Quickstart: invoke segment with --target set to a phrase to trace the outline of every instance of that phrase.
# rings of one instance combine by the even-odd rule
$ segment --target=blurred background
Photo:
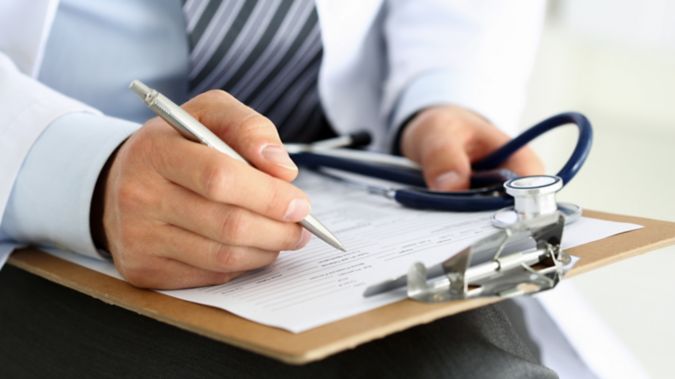
[[[531,83],[530,96],[522,125],[530,125],[553,113],[576,109],[586,114],[595,126],[595,144],[586,166],[575,180],[560,195],[560,199],[574,202],[590,209],[675,221],[675,44],[675,0],[564,0],[549,2],[548,17]],[[673,359],[675,345],[675,246],[651,252],[574,278],[570,281],[636,357],[650,376],[656,378],[675,378]],[[544,159],[551,172],[561,167],[571,151],[577,131],[571,126],[535,142],[535,148]]]

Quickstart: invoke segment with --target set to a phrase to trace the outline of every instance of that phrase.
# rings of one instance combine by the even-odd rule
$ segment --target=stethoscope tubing
[[[504,193],[502,188],[473,189],[465,191],[439,192],[423,190],[426,185],[421,172],[417,170],[385,165],[379,165],[322,154],[318,152],[302,152],[291,155],[297,164],[313,169],[330,168],[395,182],[419,188],[412,189],[395,189],[391,197],[403,206],[412,208],[462,212],[493,210],[513,205],[513,199]],[[566,163],[557,174],[565,185],[571,181],[586,161],[591,149],[593,136],[591,123],[585,116],[576,112],[566,112],[548,118],[533,126],[486,157],[471,165],[474,171],[481,172],[496,169],[507,161],[511,155],[539,136],[555,128],[572,123],[578,127],[579,133],[576,146]]]
[[[473,169],[479,171],[493,169],[498,167],[507,161],[511,155],[541,135],[555,128],[572,123],[578,127],[579,133],[576,146],[566,164],[561,168],[557,174],[563,181],[566,186],[576,175],[585,162],[589,154],[592,145],[593,133],[592,127],[590,121],[583,115],[577,112],[566,112],[551,117],[544,120],[528,129],[488,156],[477,162],[472,165]]]
[[[402,168],[393,166],[372,164],[360,161],[353,160],[346,158],[322,154],[319,152],[302,152],[300,153],[292,154],[293,161],[297,164],[311,169],[330,168],[355,173],[366,176],[403,184],[422,188],[426,186],[424,179],[419,170]]]

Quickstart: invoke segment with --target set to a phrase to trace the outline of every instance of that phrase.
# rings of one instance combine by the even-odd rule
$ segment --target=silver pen
[[[201,143],[225,154],[232,158],[236,159],[249,164],[246,160],[197,120],[165,96],[155,90],[150,88],[138,80],[133,80],[129,87],[133,91],[144,101],[146,105],[169,124],[177,130],[181,135],[190,140]],[[330,231],[311,215],[308,215],[299,223],[310,232],[328,244],[342,251],[346,251],[342,244]]]

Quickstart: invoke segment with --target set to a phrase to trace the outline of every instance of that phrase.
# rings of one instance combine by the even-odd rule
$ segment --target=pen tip
[[[333,238],[331,239],[330,244],[337,249],[343,252],[347,252],[347,251],[343,244],[334,236],[332,236]]]
[[[316,219],[312,215],[308,215],[299,223],[304,227],[313,234],[331,246],[346,253],[346,250],[340,241],[324,226]]]
[[[342,244],[338,239],[333,236],[332,235],[333,238],[324,240],[327,242],[333,247],[343,252],[347,252],[346,248]]]
[[[333,247],[343,252],[347,252],[346,248],[344,246],[335,236],[332,235],[328,236],[323,236],[328,238],[321,238],[326,242]]]

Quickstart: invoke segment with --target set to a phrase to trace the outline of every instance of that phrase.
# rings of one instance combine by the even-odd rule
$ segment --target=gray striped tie
[[[321,39],[317,16],[313,0],[186,0],[183,7],[189,38],[191,68],[189,75],[190,94],[195,95],[213,88],[224,89],[240,100],[268,117],[277,125],[284,140],[305,140],[325,125],[319,99],[317,82],[322,53]]]

